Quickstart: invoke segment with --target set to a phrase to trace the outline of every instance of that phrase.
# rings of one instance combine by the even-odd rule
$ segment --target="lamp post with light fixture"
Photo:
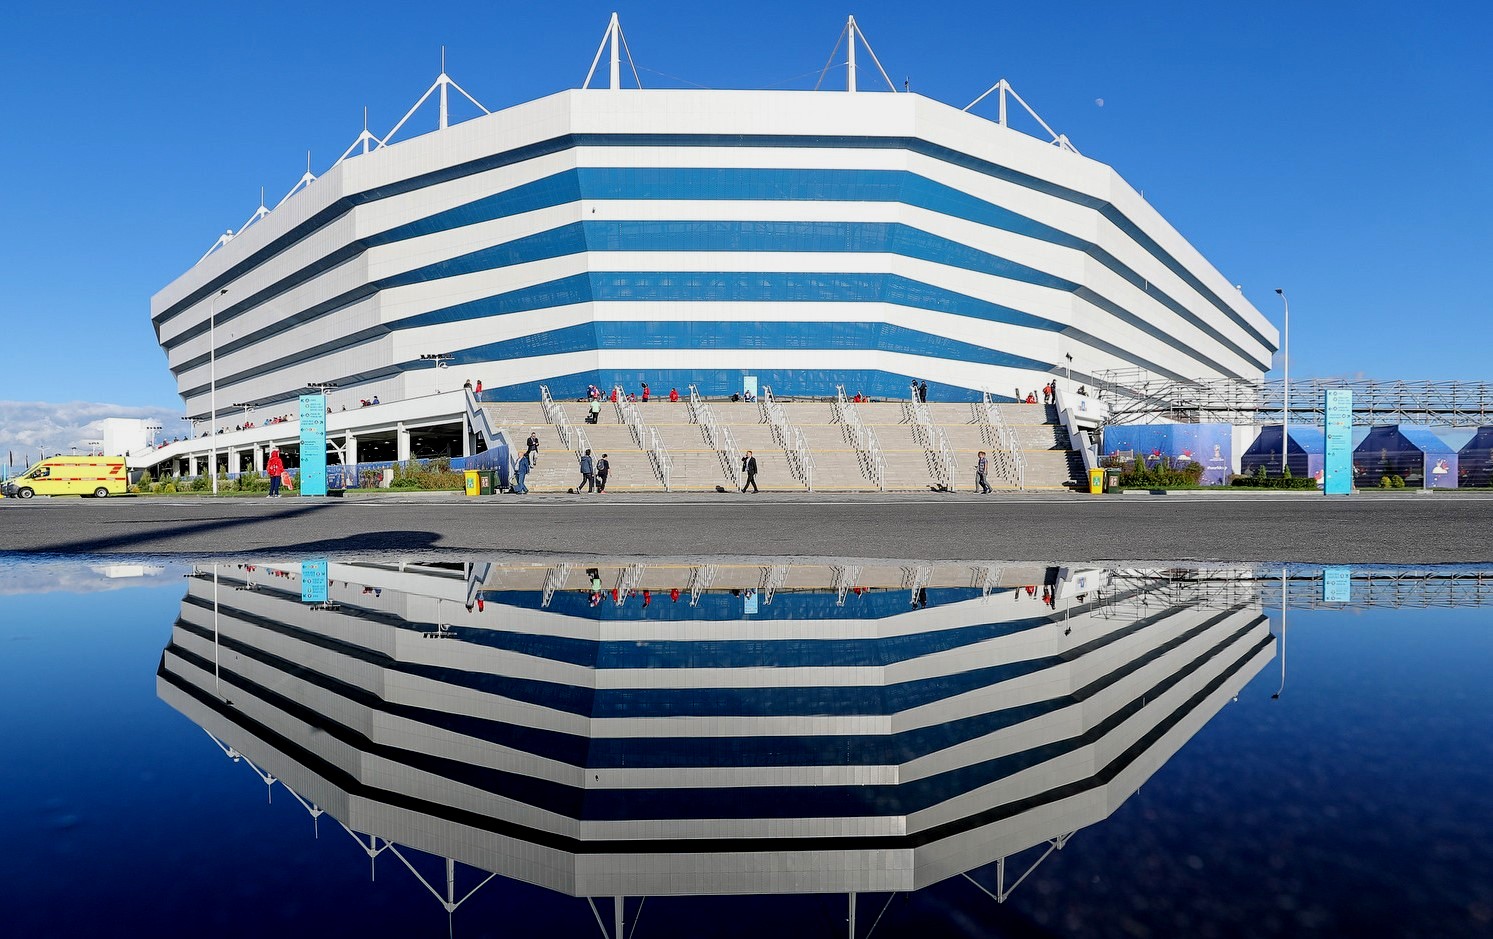
[[[215,438],[217,430],[216,421],[215,337],[215,326],[216,306],[219,298],[228,292],[226,287],[220,289],[213,295],[210,307],[210,331],[209,335],[210,371],[210,425],[209,429],[210,447],[210,456],[209,471],[212,477],[211,490],[214,495],[218,495],[218,476],[216,468],[217,451]]]
[[[1282,475],[1284,476],[1288,466],[1289,439],[1288,435],[1289,419],[1290,390],[1289,385],[1289,304],[1286,296],[1281,288],[1276,288],[1275,292],[1282,298],[1284,309],[1283,383],[1282,458]]]

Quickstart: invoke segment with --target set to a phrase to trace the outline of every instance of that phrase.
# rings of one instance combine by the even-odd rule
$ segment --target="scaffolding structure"
[[[1286,382],[1279,380],[1251,382],[1232,379],[1178,380],[1137,368],[1103,371],[1094,376],[1093,391],[1109,405],[1105,425],[1165,421],[1183,423],[1213,422],[1248,425],[1281,423],[1286,411]],[[1493,423],[1493,383],[1473,381],[1388,381],[1320,378],[1290,381],[1290,422],[1321,425],[1326,390],[1350,390],[1353,394],[1354,423],[1362,426],[1391,424],[1477,426]]]
[[[1106,618],[1138,619],[1164,609],[1182,606],[1222,610],[1248,605],[1280,608],[1283,591],[1292,609],[1401,609],[1493,607],[1493,569],[1472,569],[1451,571],[1409,568],[1357,568],[1351,572],[1348,601],[1324,601],[1325,568],[1288,570],[1283,578],[1279,569],[1178,569],[1172,570],[1119,570],[1114,573],[1108,593],[1094,608],[1095,613]]]

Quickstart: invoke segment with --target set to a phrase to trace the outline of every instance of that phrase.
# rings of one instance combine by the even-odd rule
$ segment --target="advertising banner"
[[[1485,487],[1493,485],[1493,426],[1480,426],[1474,435],[1458,452],[1459,476],[1459,486]]]
[[[1155,424],[1151,425],[1116,425],[1104,428],[1104,455],[1132,459],[1143,459],[1150,468],[1166,458],[1173,467],[1182,468],[1193,462],[1203,466],[1201,483],[1205,485],[1221,485],[1226,483],[1232,468],[1232,426],[1227,424]]]
[[[1350,494],[1353,484],[1352,391],[1344,389],[1333,389],[1325,391],[1324,414],[1324,434],[1325,442],[1324,465],[1324,494]]]
[[[1374,427],[1353,452],[1353,466],[1360,488],[1381,486],[1383,478],[1400,477],[1406,486],[1414,488],[1457,488],[1459,475],[1458,454],[1436,434],[1425,427],[1400,425]]]
[[[323,394],[300,395],[299,404],[300,452],[299,492],[303,496],[325,496],[327,492],[326,467],[326,400]]]

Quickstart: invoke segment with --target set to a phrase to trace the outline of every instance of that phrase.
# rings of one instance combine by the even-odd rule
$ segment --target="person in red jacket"
[[[669,395],[669,401],[672,403],[676,403],[680,400],[680,396],[676,388],[671,388]]]
[[[277,449],[272,449],[270,456],[266,464],[266,471],[269,475],[270,487],[269,498],[279,498],[284,469],[284,465]]]

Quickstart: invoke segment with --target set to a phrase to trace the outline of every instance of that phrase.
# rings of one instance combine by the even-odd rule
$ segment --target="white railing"
[[[807,490],[813,491],[813,459],[802,433],[789,419],[784,408],[776,401],[770,386],[764,386],[758,401],[763,422],[769,425],[774,440],[784,451],[791,476],[804,484]]]
[[[846,440],[856,452],[858,465],[863,475],[880,491],[885,491],[885,463],[876,437],[873,431],[862,423],[857,410],[847,397],[843,385],[837,385],[833,408],[835,422],[841,423]]]
[[[740,489],[742,485],[741,455],[736,446],[734,438],[729,429],[719,424],[710,405],[703,400],[694,384],[689,384],[688,389],[691,421],[700,427],[706,443],[717,455],[724,475],[734,488]]]
[[[655,476],[659,479],[665,491],[671,491],[672,459],[667,450],[663,445],[655,429],[649,427],[648,431],[649,437],[648,457]]]
[[[590,448],[589,442],[583,430],[574,427],[563,409],[554,402],[546,385],[540,386],[542,408],[546,421],[555,427],[563,447],[573,452],[578,459]]]
[[[1004,422],[998,406],[993,401],[987,390],[982,395],[982,405],[978,413],[983,419],[981,426],[983,438],[991,449],[990,476],[1020,490],[1025,490],[1025,464],[1019,440],[1016,435]]]
[[[626,426],[636,446],[647,453],[650,467],[665,491],[670,491],[671,483],[672,461],[656,431],[645,423],[635,402],[627,399],[620,386],[614,388],[615,405],[619,422]]]
[[[915,440],[924,451],[927,465],[940,490],[953,491],[957,464],[944,431],[932,422],[926,405],[917,397],[903,404],[904,421],[911,424]]]

